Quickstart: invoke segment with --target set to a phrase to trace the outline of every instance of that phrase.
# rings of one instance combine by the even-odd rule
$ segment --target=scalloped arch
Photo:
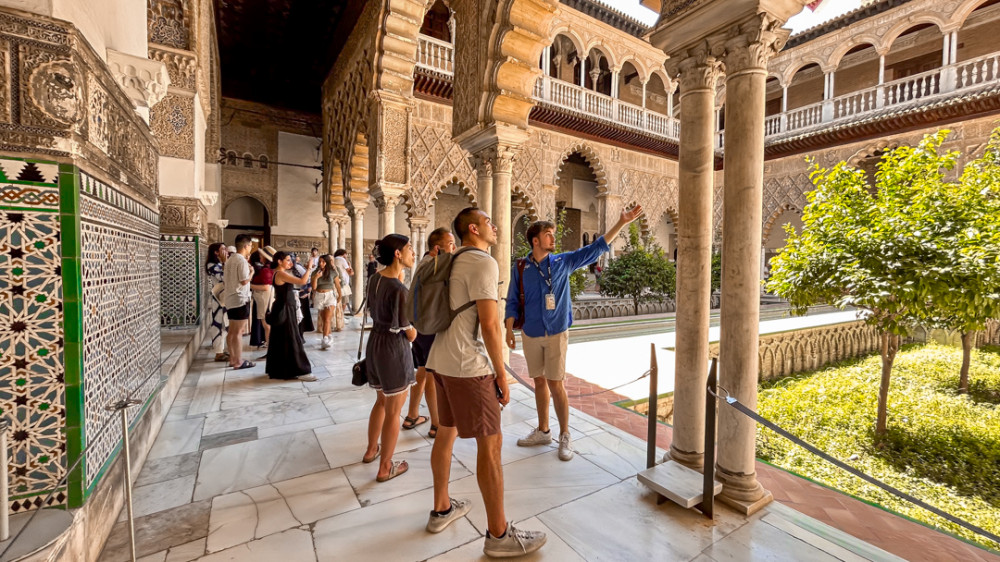
[[[574,153],[580,153],[591,167],[597,181],[597,187],[599,194],[604,194],[609,192],[608,186],[607,173],[602,160],[598,152],[589,144],[585,142],[581,142],[573,145],[569,148],[561,153],[555,171],[553,178],[553,184],[557,184],[559,176],[567,159]]]
[[[787,211],[791,211],[796,213],[800,216],[802,215],[802,211],[796,206],[790,203],[785,203],[778,207],[768,218],[764,225],[762,232],[761,244],[764,245],[768,239],[779,217]]]

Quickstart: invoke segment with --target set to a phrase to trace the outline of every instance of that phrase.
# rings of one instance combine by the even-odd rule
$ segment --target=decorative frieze
[[[194,92],[196,87],[196,74],[197,62],[193,53],[164,47],[157,45],[150,45],[148,50],[149,59],[160,62],[165,66],[169,78],[170,88]]]
[[[160,196],[160,232],[166,234],[183,234],[195,236],[204,236],[207,231],[207,215],[205,207],[200,199],[177,197]]]
[[[295,236],[277,235],[271,234],[271,244],[277,251],[294,252],[298,254],[307,253],[314,247],[323,249],[328,246],[328,239],[318,236]]]
[[[0,150],[16,153],[46,154],[83,160],[88,167],[129,190],[149,204],[154,204],[157,187],[156,146],[146,124],[134,110],[134,105],[106,65],[72,25],[41,16],[17,14],[0,10],[0,136]]]

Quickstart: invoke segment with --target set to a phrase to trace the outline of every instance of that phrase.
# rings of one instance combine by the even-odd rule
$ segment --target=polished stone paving
[[[362,464],[367,418],[375,391],[350,385],[350,370],[357,347],[357,319],[346,332],[335,334],[332,350],[319,351],[319,336],[307,333],[307,349],[319,382],[271,381],[265,377],[263,360],[254,369],[235,371],[212,361],[208,349],[200,351],[135,483],[137,547],[142,562],[232,561],[427,560],[469,560],[481,558],[485,517],[475,478],[475,442],[460,439],[454,448],[451,495],[473,500],[472,512],[438,535],[424,531],[431,500],[429,424],[401,433],[395,458],[410,461],[410,473],[385,483],[375,483],[375,465]],[[543,549],[528,559],[569,560],[888,560],[897,558],[777,503],[748,519],[721,507],[713,523],[697,512],[668,503],[657,505],[656,496],[636,481],[635,474],[644,468],[646,443],[609,423],[574,409],[570,419],[577,454],[571,462],[559,462],[554,446],[519,449],[514,441],[531,429],[535,401],[529,389],[514,384],[511,405],[503,412],[505,496],[508,517],[526,528],[546,531],[550,539]],[[126,528],[123,520],[117,524],[99,560],[113,562],[129,559]]]

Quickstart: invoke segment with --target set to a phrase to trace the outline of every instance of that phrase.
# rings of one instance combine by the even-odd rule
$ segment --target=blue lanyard
[[[531,261],[535,266],[538,270],[540,276],[546,284],[549,290],[550,295],[552,292],[552,284],[551,280],[552,276],[551,271],[551,253],[546,257],[547,275],[543,273],[539,263],[535,261],[533,257],[531,257]]]

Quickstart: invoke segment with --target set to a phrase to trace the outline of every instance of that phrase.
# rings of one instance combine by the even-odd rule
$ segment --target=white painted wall
[[[76,26],[99,56],[106,61],[106,49],[112,49],[135,56],[147,58],[147,3],[134,0],[0,0],[0,7],[12,8],[68,21]]]
[[[195,161],[161,156],[158,165],[159,187],[160,195],[192,198],[196,196],[195,185],[195,173],[196,165]]]
[[[321,178],[321,170],[289,166],[278,166],[278,201],[277,220],[272,230],[272,234],[292,236],[321,236],[328,229],[322,206],[322,194],[318,192],[314,186],[314,181]],[[278,161],[288,163],[308,165],[319,165],[316,147],[321,139],[292,133],[278,132]],[[377,234],[377,217],[373,211],[370,216]],[[364,221],[369,223],[369,214]]]

